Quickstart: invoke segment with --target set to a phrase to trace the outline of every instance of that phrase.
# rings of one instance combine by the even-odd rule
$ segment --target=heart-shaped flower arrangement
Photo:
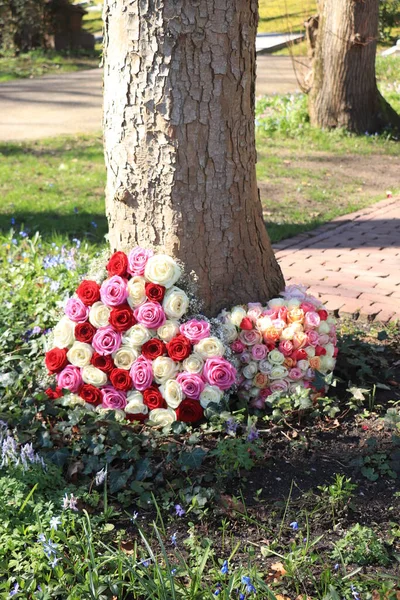
[[[263,409],[267,398],[274,393],[293,394],[299,388],[311,388],[317,393],[315,381],[318,372],[325,376],[333,371],[338,353],[335,321],[334,317],[330,316],[321,301],[307,293],[303,286],[291,285],[286,288],[281,297],[271,299],[264,307],[259,303],[237,306],[229,311],[223,311],[219,317],[225,337],[237,359],[238,373],[238,393],[254,408]]]
[[[132,421],[147,421],[151,424],[166,425],[177,420],[193,424],[203,418],[203,410],[211,403],[220,403],[225,394],[235,383],[236,369],[224,356],[227,350],[222,341],[213,332],[212,324],[204,317],[187,319],[190,308],[190,298],[184,290],[176,285],[183,274],[176,261],[164,254],[156,254],[151,250],[136,247],[128,255],[119,251],[112,255],[106,266],[108,276],[101,282],[91,279],[83,280],[72,297],[66,303],[65,314],[54,329],[51,349],[46,353],[45,362],[49,373],[56,376],[57,388],[47,390],[49,397],[56,398],[63,396],[62,390],[68,391],[63,400],[69,406],[81,404],[92,410],[113,410]]]

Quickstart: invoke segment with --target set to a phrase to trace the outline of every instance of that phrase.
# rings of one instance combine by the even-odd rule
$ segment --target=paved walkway
[[[17,80],[0,84],[0,141],[38,139],[63,134],[87,133],[100,131],[102,115],[102,69],[95,69],[72,73],[46,76],[34,79]],[[290,57],[280,56],[258,56],[257,61],[257,76],[256,91],[257,95],[292,92],[299,88]]]
[[[349,315],[384,322],[400,320],[400,197],[385,200],[370,207],[334,220],[313,231],[278,243],[274,245],[278,261],[283,271],[287,284],[302,283],[310,287],[310,292],[323,299],[329,310],[335,311],[340,315]]]

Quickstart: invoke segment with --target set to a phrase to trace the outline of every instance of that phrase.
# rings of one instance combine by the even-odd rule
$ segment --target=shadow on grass
[[[31,156],[36,157],[54,157],[62,155],[64,158],[66,153],[70,152],[73,159],[96,160],[103,160],[103,156],[102,139],[100,135],[87,137],[79,135],[79,144],[75,143],[75,138],[70,136],[64,138],[61,136],[56,139],[57,143],[53,140],[45,141],[41,140],[29,142],[25,141],[19,143],[15,142],[0,143],[0,156],[7,158],[14,158]]]
[[[282,14],[271,17],[260,17],[259,19],[259,23],[266,23],[276,21],[281,21],[283,17],[284,18],[287,19],[293,18],[300,17],[304,16],[304,10],[299,12],[290,13],[282,15],[284,14]]]

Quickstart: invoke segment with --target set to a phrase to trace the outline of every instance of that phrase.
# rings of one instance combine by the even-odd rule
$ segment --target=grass
[[[259,0],[259,25],[258,32],[263,33],[273,32],[275,33],[291,31],[303,31],[304,27],[303,22],[310,16],[317,12],[316,0]]]

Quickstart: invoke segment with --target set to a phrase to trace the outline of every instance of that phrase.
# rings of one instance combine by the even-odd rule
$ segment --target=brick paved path
[[[323,299],[329,310],[336,311],[341,315],[348,315],[383,322],[400,320],[400,197],[388,199],[370,207],[334,220],[311,232],[282,241],[273,246],[287,283],[302,283],[310,286],[310,292]]]

